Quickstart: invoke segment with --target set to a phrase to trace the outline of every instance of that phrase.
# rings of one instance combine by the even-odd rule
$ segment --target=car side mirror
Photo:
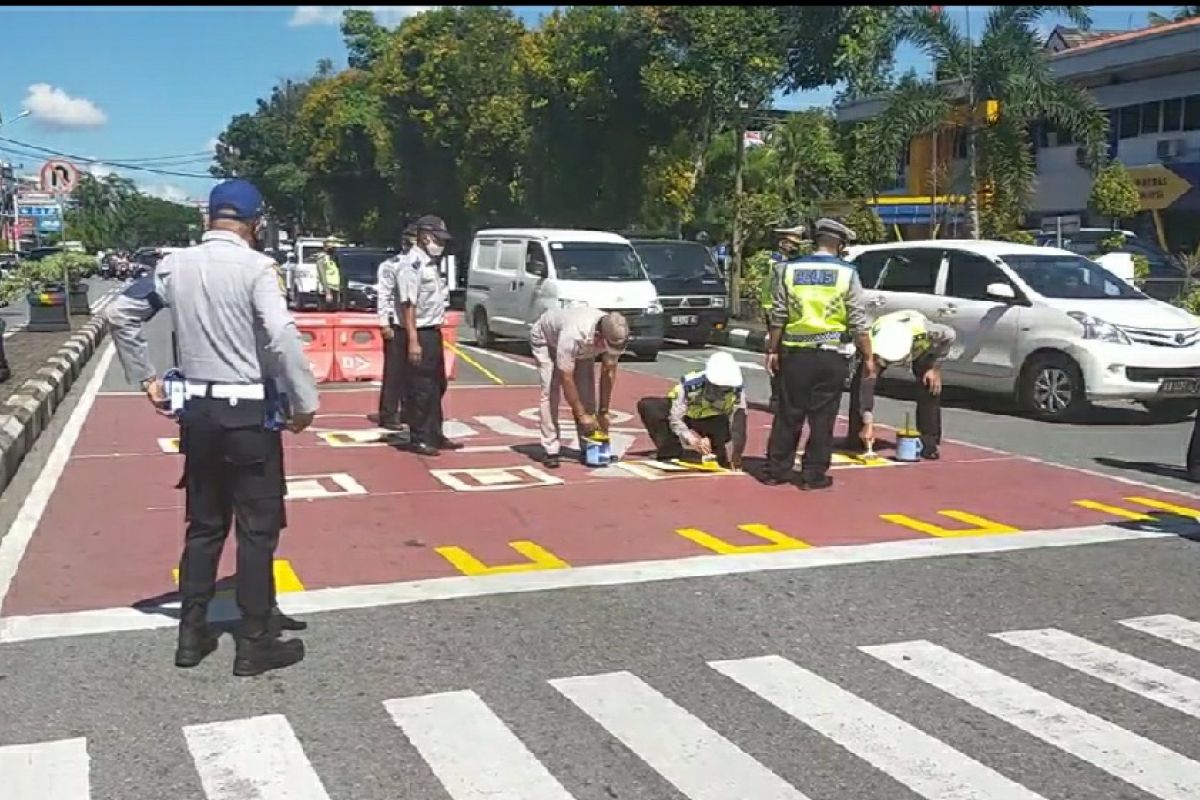
[[[1016,293],[1012,286],[1008,284],[999,282],[990,284],[986,287],[986,293],[989,298],[1005,302],[1012,302],[1016,300]]]

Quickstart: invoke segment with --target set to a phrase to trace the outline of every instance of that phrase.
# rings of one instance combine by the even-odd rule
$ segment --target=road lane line
[[[387,700],[382,703],[394,722],[404,733],[454,800],[574,800],[567,791],[500,718],[473,691],[458,691],[407,698]]]
[[[0,769],[5,800],[90,800],[89,758],[85,737],[57,741],[0,747]]]
[[[756,658],[709,662],[709,666],[839,745],[927,800],[1044,800],[1039,795],[898,718],[817,675],[779,656],[772,655]]]
[[[1131,511],[1127,509],[1089,500],[1076,500],[1073,504],[1079,507],[1108,514],[1135,521],[1154,521],[1154,517],[1147,514]]]
[[[640,584],[668,580],[899,561],[948,556],[1030,550],[1138,540],[1177,539],[1175,532],[1132,529],[1115,525],[1092,526],[981,537],[916,538],[867,544],[808,548],[768,553],[715,555],[582,566],[566,570],[550,570],[476,577],[451,577],[325,588],[280,596],[279,604],[286,613],[303,614],[574,588]],[[118,632],[176,627],[177,619],[152,609],[140,610],[128,606],[80,611],[0,617],[0,643]],[[211,609],[211,619],[218,621],[238,619],[237,609]],[[609,481],[601,478],[593,484],[601,487]]]
[[[24,501],[8,532],[0,542],[0,609],[12,586],[17,570],[67,464],[71,452],[77,441],[115,354],[115,349],[111,341],[98,360],[94,371],[51,450],[46,462]]]
[[[712,729],[705,723],[628,671],[607,674],[554,679],[550,684],[691,800],[808,800],[805,796],[773,772]]]
[[[465,353],[461,347],[447,341],[446,345],[456,357],[460,358],[466,363],[481,373],[486,377],[498,385],[505,385],[505,381],[500,378],[473,358]]]
[[[252,797],[256,800],[329,800],[329,796],[307,757],[292,728],[284,716],[276,714],[207,724],[184,726],[183,733],[208,800],[245,800]]]
[[[1200,718],[1200,681],[1108,647],[1058,629],[1037,629],[991,634],[995,638],[1185,714]]]
[[[1131,629],[1159,638],[1190,649],[1200,651],[1200,623],[1172,614],[1164,614],[1121,620],[1120,624]]]
[[[860,647],[863,651],[924,682],[1084,761],[1162,800],[1194,800],[1200,796],[1200,764],[1173,751],[1005,675],[927,641],[912,641],[894,644]]]
[[[460,344],[460,349],[495,359],[499,361],[536,371],[538,368],[534,363],[525,361],[503,354],[470,345]]]

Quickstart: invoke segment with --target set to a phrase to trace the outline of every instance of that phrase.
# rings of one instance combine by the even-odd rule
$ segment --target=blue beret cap
[[[232,179],[221,183],[214,187],[209,196],[209,215],[211,219],[225,219],[248,220],[261,216],[263,200],[261,193],[252,183],[244,179]]]

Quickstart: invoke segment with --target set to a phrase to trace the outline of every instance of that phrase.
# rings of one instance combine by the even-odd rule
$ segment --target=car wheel
[[[475,313],[473,319],[473,328],[477,347],[486,348],[491,346],[493,342],[493,338],[488,323],[486,311],[482,308],[478,308]]]
[[[1168,399],[1170,400],[1146,401],[1142,403],[1154,422],[1171,423],[1183,422],[1190,418],[1193,412],[1197,410],[1198,401],[1194,399]]]
[[[1019,390],[1019,399],[1022,409],[1035,418],[1046,421],[1066,421],[1077,419],[1088,408],[1082,372],[1073,360],[1063,354],[1052,353],[1038,356],[1028,362],[1022,373]]]

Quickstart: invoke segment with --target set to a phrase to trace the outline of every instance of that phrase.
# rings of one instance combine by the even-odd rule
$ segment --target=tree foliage
[[[167,246],[186,245],[201,232],[202,217],[198,209],[139,193],[132,181],[111,174],[101,179],[85,174],[71,196],[71,204],[66,217],[66,227],[72,238],[79,240],[88,251],[117,248],[130,250],[145,246]]]
[[[1114,162],[1105,167],[1098,173],[1091,189],[1088,204],[1091,209],[1100,215],[1110,218],[1114,231],[1120,219],[1132,217],[1140,210],[1140,196],[1136,186],[1123,164]]]

